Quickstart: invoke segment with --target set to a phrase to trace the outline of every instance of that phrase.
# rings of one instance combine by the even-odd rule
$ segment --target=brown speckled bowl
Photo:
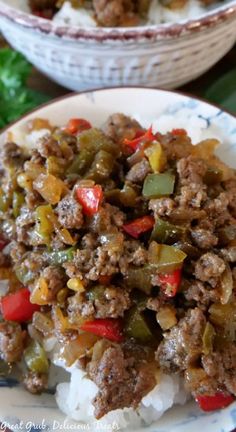
[[[199,76],[219,60],[232,46],[236,39],[236,0],[225,1],[199,18],[174,24],[166,24],[128,28],[81,28],[58,25],[51,21],[37,17],[9,5],[15,0],[0,0],[0,27],[4,35],[11,45],[24,54],[39,69],[55,81],[70,89],[75,90],[122,85],[135,85],[156,86],[166,88],[173,88],[181,85]]]

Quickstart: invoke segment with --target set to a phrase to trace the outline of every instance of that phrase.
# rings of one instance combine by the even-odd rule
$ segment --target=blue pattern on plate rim
[[[163,114],[175,115],[181,110],[185,109],[188,110],[186,120],[190,117],[194,115],[205,121],[205,129],[207,129],[213,125],[220,125],[220,129],[226,131],[231,142],[224,151],[233,155],[232,150],[235,152],[236,147],[236,122],[235,118],[221,110],[194,99],[185,97],[183,101],[179,101],[166,108]],[[230,432],[220,426],[219,430],[216,425],[220,423],[221,412],[220,411],[208,414],[199,411],[195,412],[190,410],[184,420],[177,422],[173,421],[173,426],[174,432],[182,432],[183,427],[189,424],[189,431],[196,420],[203,419],[207,416],[207,426],[214,425],[214,432]],[[49,423],[42,426],[36,424],[18,429],[24,432],[39,432],[41,431],[52,432],[52,422],[47,422]],[[236,427],[236,406],[234,403],[231,409],[229,408],[229,414],[232,424],[232,429]],[[21,424],[21,420],[13,416],[6,416],[2,421],[10,424],[19,425]],[[18,385],[17,381],[11,380],[0,380],[0,387],[6,387],[11,388]],[[164,427],[159,428],[154,424],[151,428],[151,432],[172,432],[172,430],[163,428]],[[86,97],[94,104],[96,104],[96,92],[91,92],[86,94]],[[28,409],[39,408],[39,406],[27,405]],[[47,406],[48,409],[53,409],[51,406]],[[14,413],[14,408],[12,405],[12,409]],[[80,429],[71,429],[75,431]],[[147,427],[147,432],[150,430]],[[234,154],[234,161],[235,159],[235,153]]]

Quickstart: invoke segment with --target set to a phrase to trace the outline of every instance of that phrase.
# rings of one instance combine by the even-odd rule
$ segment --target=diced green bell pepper
[[[11,204],[11,197],[4,193],[4,192],[1,187],[0,190],[0,211],[3,212],[7,212]]]
[[[78,147],[80,151],[86,150],[87,151],[91,154],[91,152],[94,156],[99,150],[103,150],[115,156],[117,156],[120,152],[119,146],[116,144],[99,129],[93,128],[86,130],[78,135],[77,139]]]
[[[105,194],[106,200],[112,204],[117,205],[121,205],[125,207],[135,207],[137,204],[137,200],[138,194],[133,187],[126,183],[125,183],[123,187],[123,189],[113,189],[105,192]],[[147,214],[147,209],[146,212]]]
[[[50,241],[51,235],[54,230],[54,227],[51,221],[51,220],[50,216],[54,216],[54,213],[52,208],[51,205],[43,205],[38,207],[37,207],[36,211],[37,225],[38,225],[36,229],[37,234],[47,245]]]
[[[18,280],[24,285],[26,285],[34,279],[35,275],[35,274],[24,266],[25,265],[19,264],[18,266],[14,268],[15,273]]]
[[[104,298],[104,293],[105,287],[102,285],[98,285],[92,288],[88,291],[86,292],[86,296],[89,300],[93,301],[98,300],[102,300],[100,299]]]
[[[66,170],[67,162],[64,160],[66,159],[59,159],[58,157],[54,156],[49,156],[46,161],[47,173],[50,174],[51,174],[57,177],[62,177],[65,172],[65,168]]]
[[[172,271],[181,267],[183,262],[187,255],[182,251],[172,246],[162,244],[158,244],[153,241],[149,247],[149,262],[151,266],[155,267],[156,270],[163,273]]]
[[[41,345],[37,341],[33,340],[27,348],[25,349],[24,354],[24,359],[29,370],[33,372],[40,373],[47,373],[49,369],[49,364],[45,351]]]
[[[93,160],[94,156],[94,154],[88,150],[84,149],[80,151],[78,155],[76,155],[72,163],[68,168],[66,172],[67,175],[76,174],[80,176],[82,176],[90,166]]]
[[[125,278],[125,282],[127,286],[128,287],[132,289],[137,289],[143,292],[148,295],[150,295],[152,287],[151,281],[151,277],[153,273],[152,269],[150,266],[146,265],[145,266],[139,267],[129,267]]]
[[[12,206],[13,210],[13,214],[15,218],[19,216],[20,212],[20,210],[25,201],[24,196],[22,193],[18,192],[14,192],[13,195]]]
[[[148,343],[151,339],[152,341],[153,336],[152,332],[148,325],[142,312],[141,313],[135,305],[128,313],[125,322],[124,332],[128,337],[133,338],[143,343]]]
[[[114,156],[110,153],[104,150],[99,150],[96,154],[93,162],[90,168],[84,177],[93,180],[97,183],[100,183],[109,178],[112,172],[114,165],[115,160]]]
[[[126,183],[125,183],[122,190],[120,190],[120,194],[119,196],[121,204],[126,207],[135,207],[137,203],[137,199],[138,195],[134,188],[128,184]]]
[[[0,377],[5,377],[10,374],[11,370],[11,366],[10,364],[5,362],[5,361],[0,359]]]
[[[64,250],[57,251],[51,252],[45,252],[45,257],[49,262],[50,264],[55,265],[63,264],[63,263],[72,261],[74,257],[74,253],[76,250],[75,246],[74,246]]]
[[[169,172],[165,172],[163,173],[149,174],[145,179],[142,193],[144,197],[149,199],[154,198],[162,197],[163,196],[167,196],[173,193],[174,192],[175,178],[174,174],[173,174]]]
[[[182,227],[171,224],[170,223],[159,218],[156,222],[151,235],[151,239],[156,241],[159,243],[172,244],[180,239],[184,232],[184,230]]]

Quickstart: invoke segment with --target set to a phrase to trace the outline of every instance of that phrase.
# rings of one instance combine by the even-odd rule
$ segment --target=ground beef
[[[86,294],[83,299],[82,296],[76,295],[69,299],[69,316],[72,321],[76,320],[79,316],[88,317],[93,316],[96,318],[114,318],[123,317],[125,311],[130,307],[131,303],[128,292],[121,288],[113,286],[104,287],[103,293],[101,293],[94,299],[86,299]]]
[[[146,249],[138,241],[134,240],[128,240],[124,242],[124,251],[122,255],[119,260],[119,267],[122,274],[125,275],[127,272],[129,265],[132,264],[135,266],[140,266],[144,265],[147,261],[148,257],[148,253]]]
[[[174,326],[169,332],[164,333],[164,339],[159,346],[156,353],[156,358],[163,370],[169,372],[174,372],[178,370],[184,370],[197,362],[201,355],[202,349],[202,337],[205,327],[206,319],[203,313],[198,307],[190,310],[186,316],[179,321],[178,325]]]
[[[33,210],[43,202],[41,195],[36,191],[34,190],[28,190],[26,191],[25,200],[26,204],[30,210]]]
[[[73,229],[74,228],[79,229],[82,227],[83,223],[83,218],[82,207],[79,203],[73,196],[72,194],[68,194],[60,201],[58,205],[56,210],[58,215],[58,219],[61,225],[65,228],[69,229]]]
[[[119,260],[122,254],[123,250],[123,245],[120,245],[120,247],[115,253],[113,249],[109,250],[106,245],[102,246],[98,246],[95,250],[91,251],[87,249],[77,251],[74,259],[74,263],[77,269],[88,279],[94,281],[98,280],[100,275],[113,275],[119,271]]]
[[[194,221],[199,222],[207,217],[206,211],[202,210],[195,209],[184,207],[180,207],[173,210],[170,216],[170,218],[173,222],[177,224],[180,223],[188,223]]]
[[[80,316],[93,319],[95,311],[95,309],[92,301],[87,301],[85,297],[80,293],[76,293],[76,294],[68,299],[68,315],[71,322],[75,323],[80,320]]]
[[[235,218],[236,218],[236,189],[234,189],[232,190],[227,192],[228,199],[229,201],[228,208],[231,215]]]
[[[115,233],[111,242],[106,242],[92,250],[87,248],[78,250],[75,255],[73,265],[67,263],[65,267],[68,275],[77,274],[77,277],[86,278],[92,281],[97,281],[101,275],[114,275],[120,271],[122,274],[126,274],[129,265],[140,266],[144,265],[147,261],[148,252],[137,240],[130,240],[124,241],[124,236],[120,232],[119,234]],[[106,238],[105,234],[101,239]]]
[[[66,275],[70,278],[78,278],[82,280],[83,278],[82,272],[80,270],[73,262],[65,262],[63,265],[64,270],[65,268]],[[84,280],[84,283],[86,283],[86,280]]]
[[[145,395],[155,386],[156,382],[154,375],[150,367],[136,368],[137,360],[133,357],[126,358],[120,345],[113,345],[105,350],[100,360],[92,361],[88,366],[88,372],[90,377],[98,387],[99,391],[93,402],[95,409],[95,416],[98,420],[100,418],[111,410],[120,409],[131,406],[136,408],[143,397]]]
[[[236,345],[233,343],[228,343],[222,350],[216,351],[211,354],[202,356],[202,364],[205,370],[208,375],[216,380],[219,384],[227,389],[229,393],[236,395],[236,372],[235,368],[236,362]]]
[[[218,244],[218,240],[217,236],[208,230],[201,228],[195,228],[190,231],[192,239],[194,244],[201,249],[210,249]]]
[[[56,6],[57,0],[29,0],[29,2],[30,6],[33,11],[41,11],[41,10],[54,8]]]
[[[184,374],[185,383],[186,389],[190,391],[194,397],[201,395],[215,395],[218,390],[219,392],[219,387],[218,383],[214,378],[210,377],[202,367],[198,367],[196,368],[191,368],[186,370]]]
[[[103,128],[104,133],[115,141],[117,142],[117,141],[122,143],[125,138],[132,140],[136,135],[137,131],[143,130],[141,126],[136,120],[132,119],[129,117],[122,114],[117,113],[112,115],[108,118],[108,119]]]
[[[39,250],[39,252],[27,252],[27,253],[24,257],[24,261],[23,259],[24,265],[25,267],[32,272],[39,272],[44,266],[44,259],[42,255]]]
[[[124,12],[125,12],[123,4],[123,0],[93,0],[93,4],[95,11],[97,20],[99,24],[105,27],[112,27],[119,26],[121,23],[124,17]]]
[[[7,362],[12,363],[16,362],[20,360],[23,353],[23,348],[24,350],[23,344],[24,336],[20,325],[15,323],[9,322],[0,322],[0,358]]]
[[[34,212],[30,210],[27,206],[22,206],[24,207],[21,207],[20,215],[17,217],[16,221],[16,225],[17,241],[26,244],[30,244],[30,233],[31,233],[30,229],[33,225],[35,222],[35,216]]]
[[[185,297],[188,301],[192,301],[193,300],[200,304],[208,306],[211,302],[216,302],[220,301],[221,294],[220,291],[214,288],[214,290],[209,284],[205,283],[202,282],[198,280],[193,280],[188,287],[183,293]]]
[[[220,250],[220,252],[221,256],[227,261],[232,263],[236,262],[236,246],[230,246],[228,247]]]
[[[91,250],[97,247],[98,243],[97,240],[96,235],[91,233],[87,233],[82,237],[80,245],[82,249],[89,249]]]
[[[66,277],[65,273],[61,267],[57,266],[52,266],[52,265],[47,267],[42,271],[41,275],[46,281],[48,285],[49,294],[48,295],[48,301],[56,300],[55,299],[57,294],[61,289],[65,288],[66,284],[67,277]]]
[[[43,137],[38,141],[38,145],[37,149],[39,153],[42,157],[46,159],[51,156],[59,157],[59,159],[62,155],[62,153],[61,149],[57,140],[53,138],[49,135],[48,137],[47,135]]]
[[[176,196],[176,201],[179,205],[181,207],[187,207],[189,206],[193,208],[200,208],[202,204],[207,198],[206,187],[200,184],[196,183],[191,183],[190,185],[182,186],[180,191],[180,195]]]
[[[191,154],[192,150],[192,146],[190,138],[187,136],[178,136],[171,133],[167,133],[167,134],[160,137],[160,140],[161,144],[165,151],[168,161],[172,161],[176,162],[176,160],[187,157]]]
[[[57,251],[64,249],[65,249],[65,247],[66,241],[65,243],[62,241],[62,237],[60,236],[58,232],[52,234],[51,243],[51,249]]]
[[[21,148],[14,143],[12,142],[6,142],[8,143],[4,144],[3,148],[0,154],[1,158],[1,164],[2,162],[5,167],[13,165],[18,168],[22,167],[26,159],[26,158],[23,153]]]
[[[174,200],[170,198],[164,197],[163,198],[155,199],[151,199],[149,202],[149,209],[153,211],[154,213],[155,218],[166,216],[170,216],[172,213],[172,212],[176,206],[176,204]]]
[[[207,213],[209,219],[211,219],[214,223],[215,227],[220,227],[232,221],[233,223],[232,218],[232,217],[229,212],[228,205],[229,207],[229,198],[227,193],[226,192],[222,192],[214,199],[209,200],[205,203],[204,208]]]
[[[192,156],[188,156],[188,157],[180,159],[177,163],[177,172],[178,172],[181,185],[189,185],[203,183],[203,178],[207,170],[207,167],[206,162],[201,159]]]
[[[35,394],[39,394],[43,392],[47,387],[48,383],[48,376],[45,374],[40,374],[35,372],[29,371],[28,371],[26,375],[24,377],[23,383],[26,388],[30,393]]]
[[[149,172],[150,174],[151,170],[150,165],[148,161],[146,159],[142,159],[141,161],[132,166],[132,167],[128,172],[125,179],[133,183],[142,183],[146,177]]]
[[[105,232],[110,232],[114,231],[114,227],[116,227],[120,228],[124,224],[125,218],[125,214],[117,207],[113,206],[109,204],[106,204],[102,207],[101,207],[97,213],[89,219],[88,223],[88,227],[95,233],[102,234]]]
[[[11,261],[9,256],[5,254],[1,251],[0,252],[0,267],[8,267],[10,265]]]
[[[197,262],[196,261],[195,270],[195,274],[196,278],[204,282],[208,282],[209,283],[213,286],[215,286],[217,281],[224,271],[226,267],[225,264],[224,260],[217,255],[211,252],[208,252],[201,256]]]

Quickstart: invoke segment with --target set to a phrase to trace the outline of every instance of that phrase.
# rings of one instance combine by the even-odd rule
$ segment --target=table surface
[[[220,62],[199,78],[186,85],[179,88],[178,91],[186,92],[197,96],[201,96],[208,89],[210,85],[224,74],[236,66],[236,45]],[[43,92],[52,98],[55,98],[66,95],[69,91],[53,82],[38,71],[33,69],[31,76],[30,76],[28,84],[30,88]],[[4,42],[0,40],[0,47],[3,46]],[[10,432],[12,431],[6,430],[6,432]],[[236,432],[236,428],[235,430],[231,432]]]

